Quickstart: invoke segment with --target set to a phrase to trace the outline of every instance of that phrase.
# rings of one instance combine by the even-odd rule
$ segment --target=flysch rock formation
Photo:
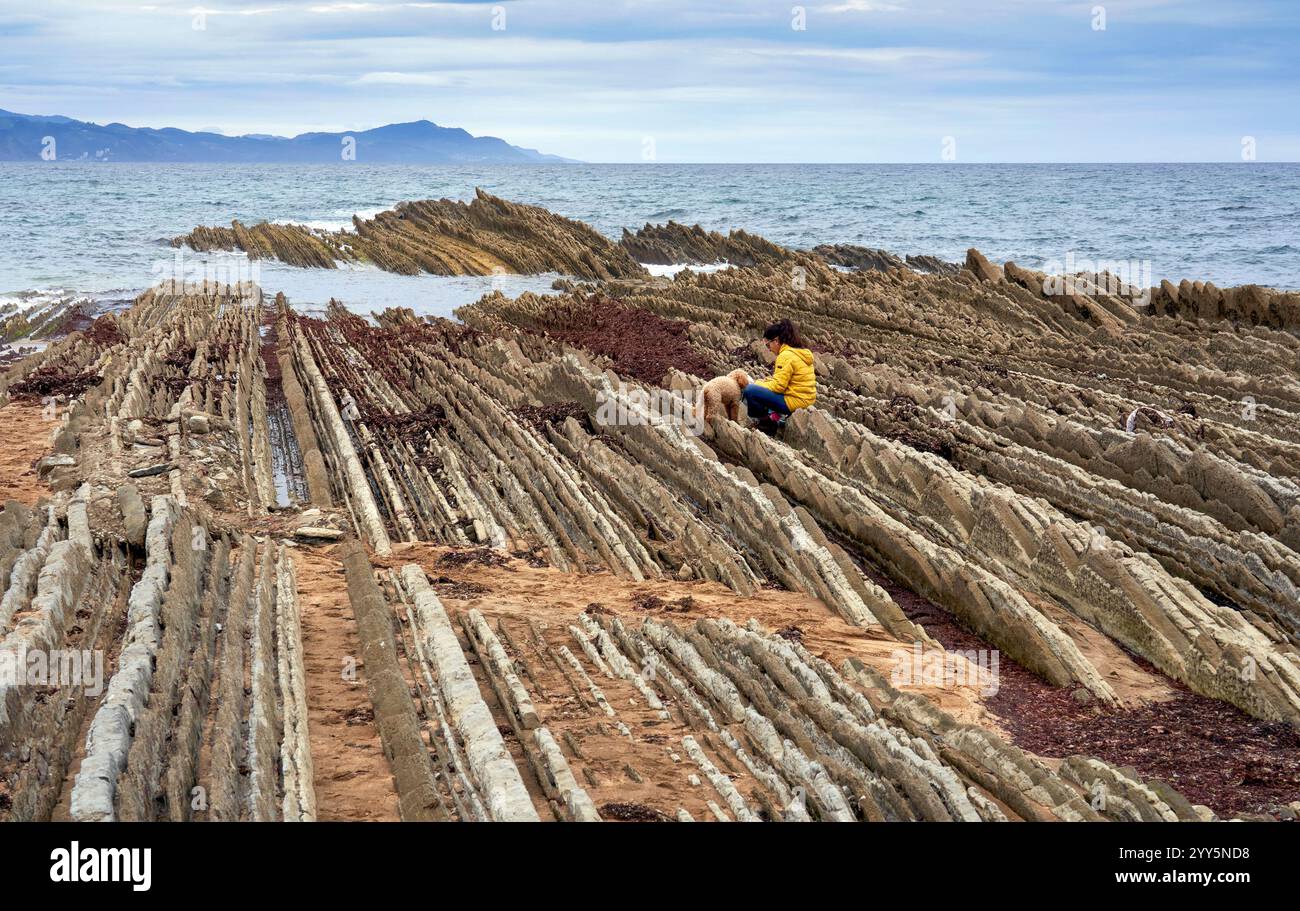
[[[354,217],[352,231],[321,231],[302,226],[262,222],[248,227],[235,220],[230,227],[200,227],[171,241],[173,246],[186,246],[198,252],[239,250],[256,259],[274,258],[293,266],[335,268],[338,262],[363,262],[398,274],[479,275],[557,272],[589,280],[644,275],[644,270],[622,249],[588,226],[536,207],[506,201],[480,190],[469,204],[447,199],[405,202],[370,219]]]
[[[903,258],[884,250],[849,244],[823,244],[812,248],[811,252],[819,256],[829,264],[857,270],[885,270],[899,268],[909,268],[921,273],[944,274],[955,274],[960,268],[959,264],[947,262],[935,256],[910,254]]]
[[[738,228],[726,234],[706,230],[699,225],[689,226],[670,221],[661,225],[647,224],[635,232],[624,229],[619,243],[639,263],[667,265],[709,265],[723,263],[738,266],[777,265],[793,261],[797,252]],[[831,265],[856,270],[911,269],[923,273],[954,274],[961,266],[928,255],[909,255],[904,258],[883,250],[850,244],[822,244],[808,252]]]
[[[0,304],[0,368],[9,367],[37,349],[47,340],[59,338],[73,331],[90,330],[97,332],[112,332],[112,316],[96,324],[94,317],[95,304],[86,299],[73,296],[49,297],[42,295],[31,295],[26,301],[21,293],[17,299]]]
[[[317,319],[254,286],[155,287],[126,312],[67,336],[0,373],[0,433],[41,452],[0,513],[0,656],[100,655],[103,685],[0,663],[0,818],[15,820],[947,820],[1178,820],[1293,817],[1300,668],[1297,336],[1244,315],[1139,310],[1117,298],[1060,299],[973,253],[957,273],[834,268],[818,256],[795,252],[779,261],[659,280],[611,277],[552,296],[491,294],[447,321],[391,309],[366,320],[334,303]],[[760,376],[773,359],[755,339],[777,313],[798,320],[818,359],[819,399],[774,437],[726,419],[692,420],[701,381],[738,365]],[[1119,729],[1131,718],[1155,719],[1169,748],[1108,738],[1058,753],[1052,731]],[[1235,790],[1205,784],[1212,741],[1274,771]]]
[[[781,262],[790,255],[787,249],[741,229],[733,230],[726,235],[705,230],[700,225],[686,226],[673,221],[660,225],[647,224],[634,233],[625,228],[619,244],[638,262],[653,264],[692,264],[701,265],[724,262],[742,266],[754,266],[761,262]]]

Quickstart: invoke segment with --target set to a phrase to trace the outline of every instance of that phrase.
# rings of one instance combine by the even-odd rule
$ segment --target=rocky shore
[[[251,259],[273,258],[295,266],[335,269],[338,262],[367,263],[397,274],[478,275],[557,272],[591,280],[644,274],[637,262],[590,227],[536,207],[509,202],[480,190],[469,204],[445,199],[407,202],[369,219],[354,218],[353,230],[330,232],[264,222],[248,227],[235,220],[230,227],[200,227],[171,241],[173,246],[187,246],[197,251],[244,251]]]
[[[124,313],[88,321],[0,373],[0,444],[17,453],[0,518],[0,653],[102,652],[106,678],[92,697],[75,681],[0,680],[0,819],[815,820],[1166,820],[1293,818],[1300,807],[1300,337],[1300,298],[1263,289],[1163,284],[1143,302],[1094,290],[1052,293],[1049,277],[971,253],[961,266],[838,244],[797,252],[746,233],[650,225],[614,244],[584,225],[481,193],[473,203],[413,202],[335,235],[276,225],[197,230],[176,242],[323,267],[349,259],[404,273],[561,272],[574,278],[556,296],[491,294],[445,321],[394,308],[365,319],[334,302],[320,319],[255,286],[155,287]],[[797,319],[818,360],[819,399],[774,437],[725,420],[692,424],[693,395],[705,379],[740,366],[760,376],[773,358],[756,339],[776,315]],[[638,263],[719,262],[733,268],[653,280]]]

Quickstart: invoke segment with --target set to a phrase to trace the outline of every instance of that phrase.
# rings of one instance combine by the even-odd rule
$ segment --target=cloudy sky
[[[289,135],[310,130],[358,130],[393,122],[425,119],[587,161],[639,161],[651,151],[657,161],[941,161],[946,148],[960,161],[1240,161],[1243,137],[1254,137],[1258,160],[1300,160],[1300,4],[1292,0],[1089,0],[809,0],[802,5],[764,0],[494,0],[483,2],[216,0],[210,4],[0,0],[0,108],[127,124]]]

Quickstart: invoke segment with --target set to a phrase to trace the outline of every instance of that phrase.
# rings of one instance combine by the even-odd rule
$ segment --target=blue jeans
[[[749,416],[753,419],[758,420],[765,418],[769,412],[774,411],[784,415],[790,414],[791,410],[786,403],[784,395],[775,392],[751,382],[742,391],[742,397],[746,403]]]

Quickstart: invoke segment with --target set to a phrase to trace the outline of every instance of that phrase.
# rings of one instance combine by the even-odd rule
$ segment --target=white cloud
[[[185,10],[176,10],[170,11],[185,15],[194,16],[201,14],[208,16],[264,16],[283,11],[284,7],[244,8],[236,9],[210,8],[198,5]],[[157,10],[156,6],[142,9]]]
[[[816,47],[812,48],[788,47],[764,47],[751,49],[751,53],[767,57],[794,58],[813,58],[854,62],[882,66],[890,66],[921,61],[958,64],[978,62],[986,57],[985,53],[934,47],[891,47],[857,48]]]
[[[875,2],[873,0],[845,0],[843,2],[815,7],[816,11],[837,14],[855,12],[903,12],[904,7],[891,3]]]
[[[446,73],[412,72],[407,72],[385,71],[387,72],[368,72],[355,79],[352,84],[359,85],[402,85],[425,86],[446,86],[455,84],[456,80]]]

